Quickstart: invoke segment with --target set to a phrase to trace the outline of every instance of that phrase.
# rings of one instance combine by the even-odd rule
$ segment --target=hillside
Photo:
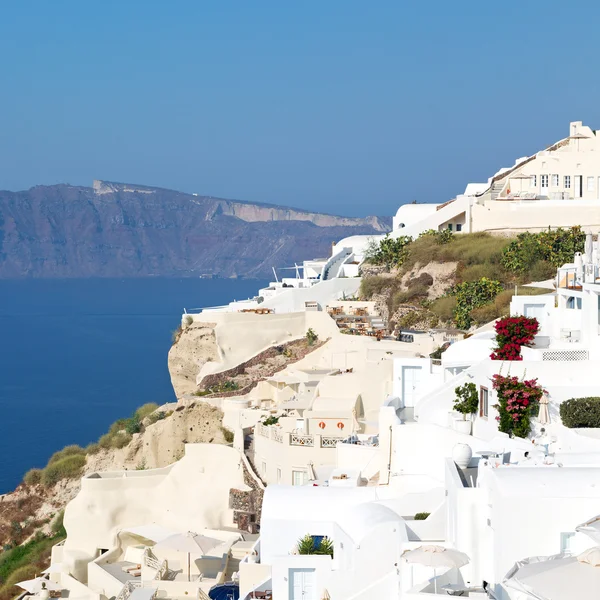
[[[448,231],[423,233],[418,239],[400,238],[393,240],[387,237],[370,248],[368,262],[362,266],[361,298],[378,302],[381,314],[386,318],[390,330],[399,329],[426,329],[444,326],[468,330],[508,314],[511,299],[517,287],[519,295],[532,295],[548,293],[548,289],[522,286],[527,283],[542,281],[554,277],[557,267],[572,260],[574,253],[583,251],[585,235],[578,226],[533,234],[523,233],[514,238],[496,236],[483,232],[453,236]]]
[[[137,185],[95,181],[93,187],[63,185],[39,186],[20,192],[0,191],[0,278],[45,277],[99,277],[194,276],[205,275],[259,277],[270,276],[272,266],[287,266],[308,258],[329,255],[332,242],[354,234],[379,234],[389,229],[389,220],[377,217],[355,218],[334,216],[278,206],[220,199]]]

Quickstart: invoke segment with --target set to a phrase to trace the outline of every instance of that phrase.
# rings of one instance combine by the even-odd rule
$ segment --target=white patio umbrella
[[[597,600],[600,596],[600,551],[600,547],[594,547],[575,557],[563,557],[559,555],[549,557],[545,560],[534,557],[530,562],[524,561],[516,565],[509,573],[503,584],[506,588],[526,593],[534,600]]]
[[[595,517],[576,527],[574,531],[580,532],[585,534],[595,542],[600,544],[600,515]]]
[[[15,584],[30,593],[33,594],[39,593],[42,589],[46,589],[50,591],[57,591],[62,589],[59,585],[52,582],[42,577],[38,577],[33,579],[20,582]]]
[[[327,589],[324,589],[321,596],[321,600],[331,600],[330,594],[329,593]]]
[[[547,395],[543,394],[539,402],[540,406],[539,407],[539,413],[538,418],[541,424],[545,425],[549,424],[550,420],[548,406],[549,401]]]
[[[526,284],[524,284],[520,287],[525,287],[540,288],[547,289],[555,291],[556,287],[556,283],[555,279],[542,280],[544,281],[533,282]]]
[[[313,461],[311,460],[308,464],[308,480],[311,481],[316,481],[318,478],[315,471]]]
[[[436,545],[424,545],[412,550],[407,550],[402,554],[402,558],[408,563],[419,564],[432,567],[434,568],[434,590],[437,594],[437,569],[442,567],[459,568],[471,562],[466,554],[455,549]]]
[[[170,536],[156,543],[155,548],[159,547],[172,549],[179,552],[187,553],[188,559],[188,581],[190,581],[190,570],[191,554],[202,555],[206,555],[219,546],[225,543],[221,540],[198,534],[189,531],[186,533],[181,533]]]

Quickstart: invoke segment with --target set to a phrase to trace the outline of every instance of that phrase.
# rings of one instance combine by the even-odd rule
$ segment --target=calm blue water
[[[174,399],[167,366],[167,354],[171,344],[171,333],[178,326],[183,308],[216,305],[254,295],[264,282],[254,280],[146,279],[111,280],[92,279],[88,280],[48,280],[0,281],[0,458],[0,493],[13,489],[28,469],[35,466],[42,467],[53,452],[69,444],[85,445],[98,439],[116,419],[128,416],[139,406],[147,402],[163,403]]]

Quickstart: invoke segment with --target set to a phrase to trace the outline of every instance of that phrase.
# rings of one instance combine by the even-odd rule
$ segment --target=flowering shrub
[[[509,317],[498,320],[495,324],[497,346],[490,358],[493,360],[513,360],[518,361],[522,360],[521,350],[522,346],[529,346],[539,330],[539,324],[536,318],[530,318],[522,316]]]
[[[531,430],[530,418],[538,412],[540,399],[546,391],[537,383],[537,379],[520,380],[516,377],[497,375],[492,376],[493,389],[497,391],[498,403],[493,406],[498,412],[499,431],[523,438],[528,436]]]

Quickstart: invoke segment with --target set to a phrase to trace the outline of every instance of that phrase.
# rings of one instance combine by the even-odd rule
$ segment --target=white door
[[[541,329],[543,327],[545,318],[545,309],[544,305],[534,304],[524,304],[524,316],[531,318],[534,317],[537,319]]]
[[[289,597],[290,600],[316,600],[315,589],[315,569],[290,569],[289,574],[289,586],[290,590]]]
[[[403,402],[403,407],[415,407],[416,392],[421,378],[421,367],[406,366],[402,368],[402,380]]]
[[[543,196],[548,196],[549,180],[549,175],[541,175],[541,186],[540,195]]]

